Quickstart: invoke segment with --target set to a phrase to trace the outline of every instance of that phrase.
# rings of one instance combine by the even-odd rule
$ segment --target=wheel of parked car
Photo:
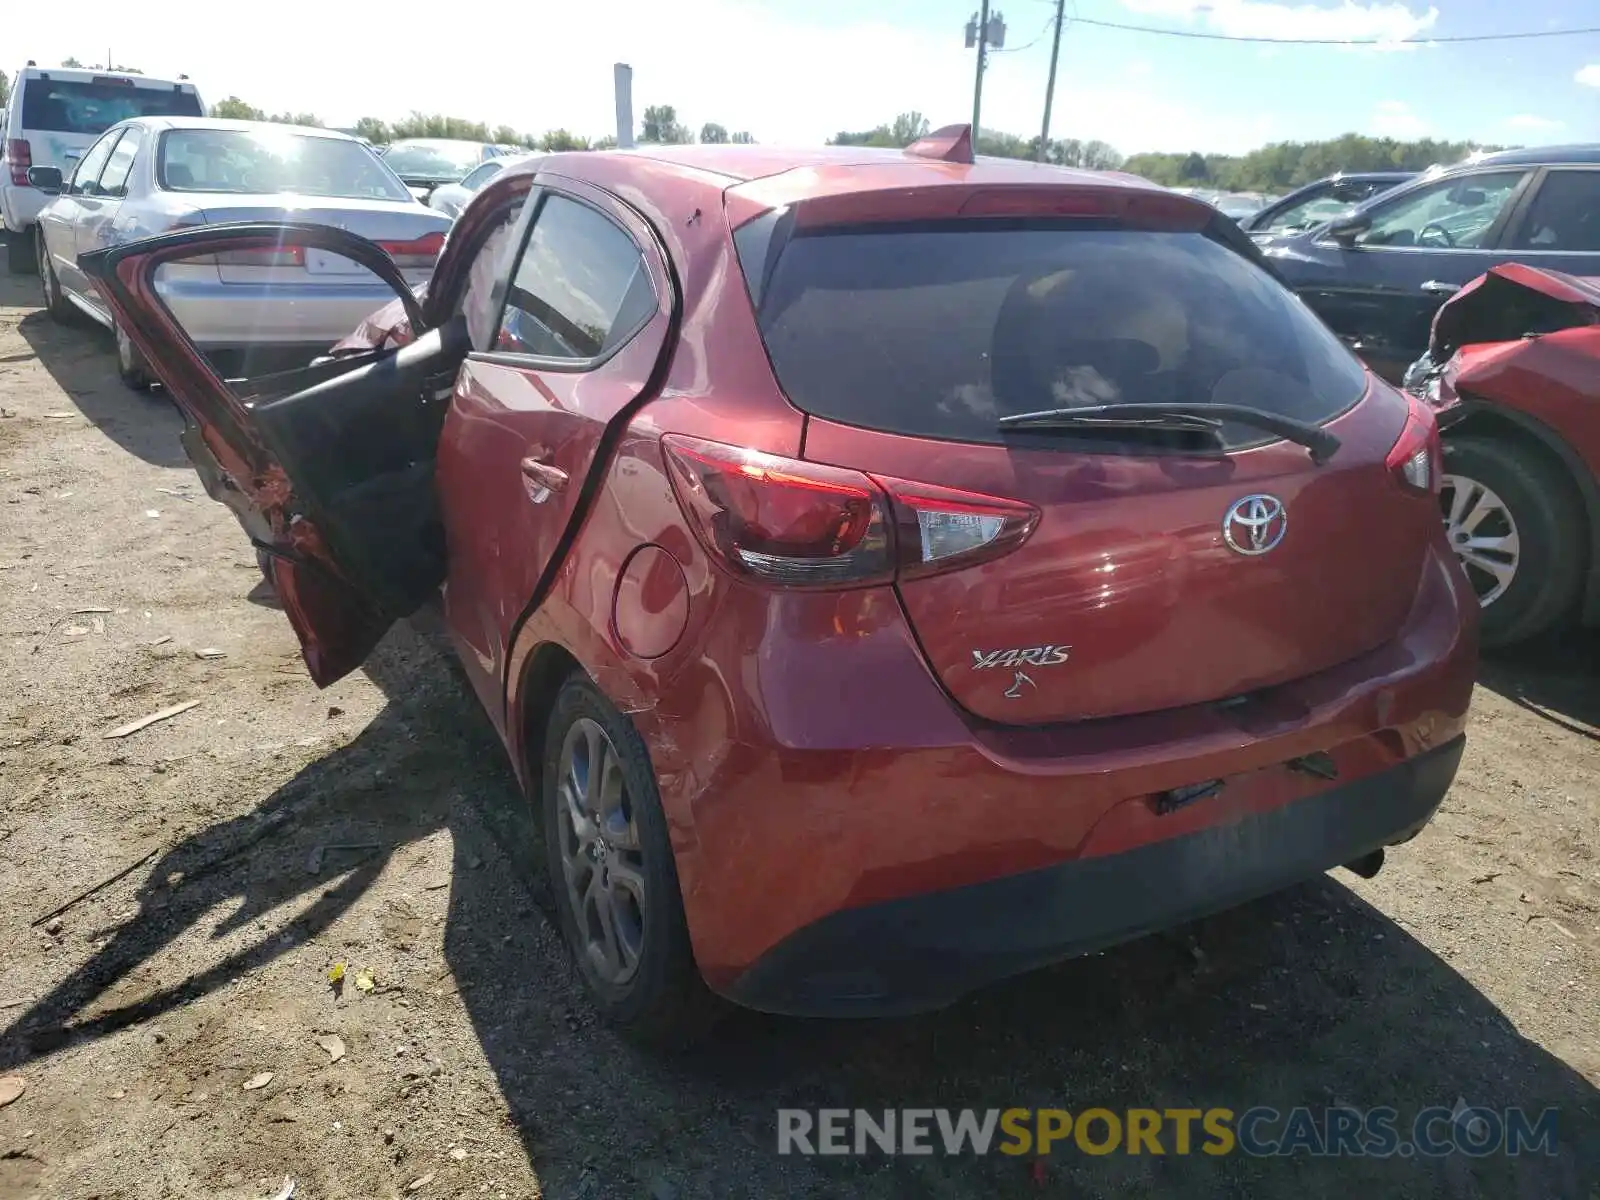
[[[125,386],[135,391],[148,393],[156,383],[149,373],[146,362],[136,346],[130,340],[119,323],[114,328],[119,376]]]
[[[33,238],[26,234],[8,233],[3,237],[6,244],[7,264],[10,273],[20,275],[31,274],[37,269],[33,245]]]
[[[58,279],[49,259],[42,233],[35,232],[34,240],[36,247],[36,264],[41,280],[47,314],[58,323],[72,323],[76,317],[76,310],[63,294]]]
[[[1581,586],[1584,546],[1576,494],[1561,470],[1533,448],[1482,437],[1464,436],[1445,440],[1442,506],[1449,537],[1478,595],[1483,610],[1481,636],[1484,646],[1498,647],[1528,640],[1550,629],[1571,610]]]
[[[693,959],[666,822],[646,748],[630,721],[613,707],[587,676],[578,674],[562,685],[549,719],[544,746],[542,805],[548,866],[562,930],[589,991],[604,1016],[630,1034],[652,1043],[679,1041],[701,1030],[716,1007],[700,976]]]

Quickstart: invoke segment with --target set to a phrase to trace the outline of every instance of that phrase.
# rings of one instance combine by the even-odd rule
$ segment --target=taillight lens
[[[862,586],[964,567],[1008,551],[1024,540],[1038,521],[1038,511],[1026,504],[783,457],[679,435],[663,436],[665,457],[675,492],[696,533],[709,552],[736,574],[784,586],[826,588]]]
[[[11,185],[23,187],[30,186],[26,173],[32,165],[31,158],[31,145],[27,139],[11,139],[6,142],[6,155],[9,166]]]
[[[397,267],[406,268],[431,267],[435,263],[445,244],[445,234],[440,230],[409,241],[379,241],[379,245],[388,255]]]
[[[1398,439],[1387,456],[1386,464],[1403,488],[1422,494],[1436,494],[1440,489],[1442,481],[1440,440],[1437,422],[1431,409],[1421,400],[1413,396],[1407,396],[1409,410],[1406,423]]]

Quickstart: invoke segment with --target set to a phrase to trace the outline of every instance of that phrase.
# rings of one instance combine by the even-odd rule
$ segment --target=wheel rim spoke
[[[579,718],[568,731],[557,766],[561,866],[579,940],[578,951],[595,974],[612,985],[626,983],[637,970],[642,951],[646,894],[641,844],[630,801],[622,761],[602,726],[589,718]]]
[[[1505,500],[1485,484],[1465,476],[1447,475],[1442,482],[1444,517],[1450,543],[1467,572],[1481,605],[1487,606],[1502,596],[1514,581],[1520,561],[1520,538],[1515,519]]]

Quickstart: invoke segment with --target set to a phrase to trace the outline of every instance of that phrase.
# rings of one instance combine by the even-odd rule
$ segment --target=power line
[[[1201,40],[1280,45],[1383,46],[1493,42],[1600,34],[1600,26],[1582,28],[1403,39],[1346,39],[1278,38],[1234,35],[1159,28],[1074,17],[1071,23],[1136,33]]]
[[[1024,51],[1030,49],[1043,40],[1055,24],[1056,19],[1052,16],[1034,38],[1020,46],[991,48],[988,53],[992,54],[1011,53]]]

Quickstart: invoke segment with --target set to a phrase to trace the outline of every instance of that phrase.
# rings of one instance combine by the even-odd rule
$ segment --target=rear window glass
[[[147,86],[25,78],[19,83],[22,91],[22,126],[25,131],[43,131],[95,135],[126,119],[149,116],[203,116],[198,95],[191,89],[177,90],[170,86]]]
[[[462,179],[483,157],[483,148],[480,144],[444,141],[440,142],[395,142],[384,154],[385,160],[396,173],[404,177],[455,180]]]
[[[282,131],[258,132],[211,129],[172,130],[161,136],[157,170],[158,181],[165,190],[251,194],[290,194],[325,197],[410,201],[410,195],[370,149],[355,141]]]
[[[796,234],[783,248],[759,295],[759,323],[777,378],[792,402],[806,413],[858,426],[929,437],[1000,443],[999,418],[1016,413],[1111,403],[1212,402],[1248,405],[1310,421],[1323,422],[1351,407],[1365,393],[1366,374],[1354,357],[1305,306],[1253,264],[1201,234],[1004,226],[964,226]],[[766,245],[740,230],[742,263],[747,279],[759,279]],[[1258,428],[1227,427],[1223,437],[1229,446],[1264,440]]]

